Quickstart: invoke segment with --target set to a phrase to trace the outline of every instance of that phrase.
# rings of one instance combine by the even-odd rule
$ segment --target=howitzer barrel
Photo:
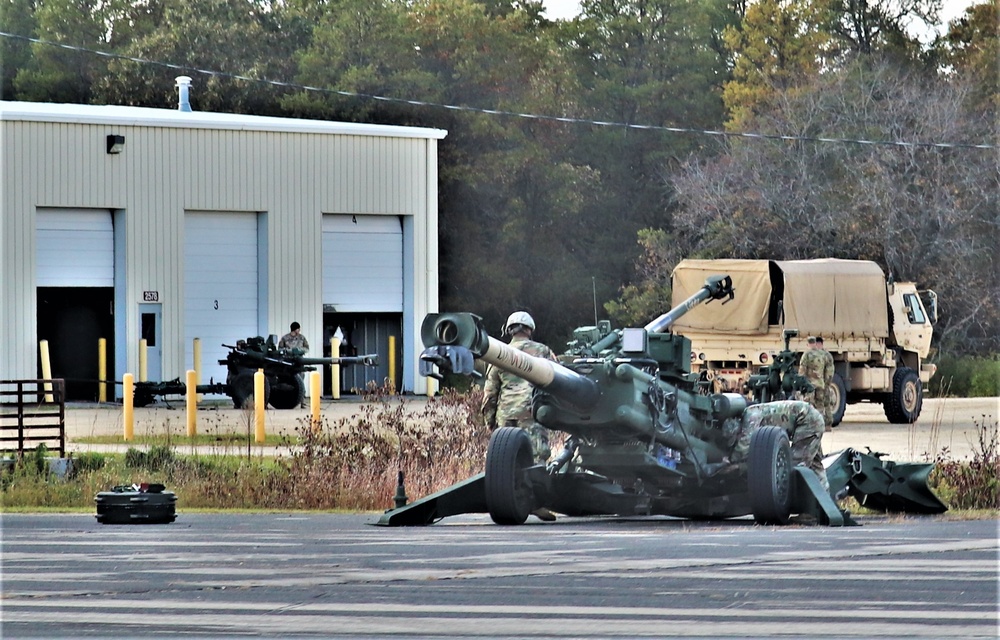
[[[716,300],[728,297],[731,301],[734,296],[731,276],[716,275],[708,278],[704,286],[697,292],[674,308],[645,325],[644,329],[651,333],[663,333],[677,320],[699,304],[707,300]]]
[[[421,336],[426,348],[422,359],[447,368],[455,358],[448,355],[451,351],[464,349],[469,351],[473,357],[519,377],[580,408],[588,408],[596,402],[600,395],[597,385],[591,380],[554,361],[530,355],[489,336],[479,317],[469,313],[445,313],[426,315],[421,328]]]
[[[293,362],[303,365],[336,365],[361,364],[367,366],[377,366],[379,362],[378,354],[364,354],[366,355],[315,358],[295,357]]]

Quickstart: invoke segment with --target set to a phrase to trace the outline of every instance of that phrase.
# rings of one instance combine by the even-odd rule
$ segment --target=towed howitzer
[[[725,518],[751,515],[762,523],[785,523],[792,513],[811,514],[821,523],[833,525],[853,524],[832,498],[844,486],[824,490],[815,472],[804,467],[791,467],[787,434],[777,426],[762,426],[751,435],[748,457],[736,463],[729,459],[748,401],[739,393],[705,395],[697,392],[697,377],[690,374],[690,343],[685,337],[665,332],[674,321],[699,303],[733,297],[729,276],[713,276],[687,301],[642,328],[610,332],[598,341],[594,354],[563,365],[527,354],[489,336],[480,318],[470,313],[428,314],[420,329],[426,349],[421,357],[421,374],[432,376],[445,372],[473,375],[477,359],[527,380],[536,386],[531,405],[534,419],[543,426],[569,434],[562,454],[547,464],[534,464],[530,438],[519,426],[495,429],[488,445],[485,472],[425,498],[387,511],[377,524],[388,526],[425,525],[459,513],[488,513],[497,524],[522,524],[533,510],[543,507],[569,515],[665,515],[695,518]],[[944,506],[932,496],[927,500],[918,487],[914,504],[936,510]]]
[[[379,357],[375,354],[314,358],[305,357],[304,352],[298,349],[280,349],[276,343],[276,336],[272,335],[266,339],[259,336],[238,341],[236,345],[224,345],[231,350],[226,358],[219,360],[219,365],[227,365],[227,379],[228,393],[236,408],[242,408],[253,396],[253,374],[258,370],[263,370],[265,403],[277,409],[292,409],[300,406],[304,399],[305,389],[303,377],[304,372],[316,370],[314,365],[340,364],[338,365],[359,364],[366,366],[377,366]]]
[[[755,402],[768,402],[776,400],[789,399],[795,397],[797,392],[804,393],[814,391],[815,387],[808,379],[797,372],[799,354],[790,349],[790,339],[799,335],[798,329],[786,329],[783,333],[784,349],[773,357],[772,363],[766,367],[762,367],[759,373],[751,376],[748,383]]]
[[[196,393],[228,395],[237,409],[252,405],[254,394],[254,373],[263,369],[265,405],[269,404],[276,409],[292,409],[300,406],[304,398],[305,389],[303,373],[315,370],[315,365],[342,365],[359,364],[365,366],[378,366],[378,354],[315,358],[306,357],[300,349],[281,349],[277,347],[275,336],[271,335],[266,339],[260,336],[239,340],[236,345],[221,345],[231,350],[226,357],[218,361],[220,365],[227,365],[227,377],[225,383],[212,382],[196,386]],[[182,395],[186,392],[186,384],[179,379],[161,382],[140,382],[135,384],[134,405],[140,407],[153,403],[155,396]]]

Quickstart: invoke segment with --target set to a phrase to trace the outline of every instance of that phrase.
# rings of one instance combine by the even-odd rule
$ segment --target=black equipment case
[[[163,484],[140,484],[142,485],[118,486],[111,491],[99,492],[95,499],[97,507],[96,521],[103,524],[164,524],[173,522],[176,518],[175,508],[177,496],[172,492],[166,490]]]

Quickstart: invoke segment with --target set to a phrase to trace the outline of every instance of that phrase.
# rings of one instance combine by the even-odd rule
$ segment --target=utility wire
[[[998,145],[946,142],[934,143],[859,139],[812,136],[783,135],[748,132],[737,132],[657,125],[648,125],[519,112],[440,103],[332,89],[281,81],[262,79],[236,74],[152,60],[43,40],[27,36],[0,31],[0,36],[110,58],[163,67],[176,70],[311,92],[323,93],[399,104],[518,118],[605,127],[611,127],[724,137],[882,146],[913,148],[940,148],[997,149]]]

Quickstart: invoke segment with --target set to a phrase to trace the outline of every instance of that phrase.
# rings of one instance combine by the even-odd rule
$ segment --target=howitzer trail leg
[[[856,526],[858,523],[851,519],[845,512],[841,511],[829,493],[822,485],[816,473],[807,467],[796,466],[792,468],[793,488],[792,512],[814,516],[819,524],[831,526]]]
[[[485,493],[484,472],[464,481],[402,507],[388,510],[376,524],[380,526],[423,526],[432,524],[444,517],[469,513],[487,513],[487,507]]]
[[[826,457],[824,461],[831,487],[839,490],[846,487],[850,495],[867,508],[887,512],[934,514],[944,513],[949,508],[932,492],[927,483],[928,477],[934,465],[930,463],[907,463],[897,464],[891,461],[881,459],[882,454],[865,454],[853,449],[847,449]]]

